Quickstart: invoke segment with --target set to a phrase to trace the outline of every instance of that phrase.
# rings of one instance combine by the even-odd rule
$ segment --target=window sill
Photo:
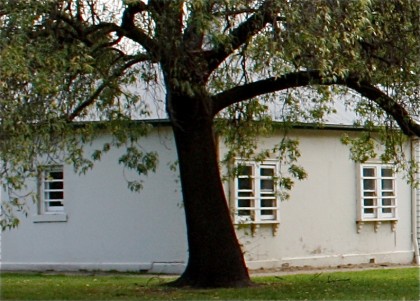
[[[67,214],[44,214],[40,215],[36,215],[32,217],[32,221],[35,223],[41,223],[60,222],[67,222],[68,218]]]
[[[360,233],[362,230],[365,223],[373,223],[374,225],[374,231],[377,232],[382,224],[383,223],[390,222],[391,227],[391,231],[394,232],[396,231],[396,227],[398,222],[398,219],[396,218],[390,218],[388,219],[364,219],[356,221],[357,229],[357,233]]]
[[[262,227],[271,227],[273,236],[275,236],[278,234],[278,230],[280,222],[275,220],[270,221],[266,220],[268,221],[262,221],[256,222],[252,221],[242,222],[236,223],[235,225],[237,229],[250,228],[252,237],[253,236],[255,236],[257,231]]]
[[[391,217],[387,218],[386,217],[382,218],[372,218],[364,217],[359,219],[358,220],[358,221],[363,222],[368,222],[385,221],[395,221],[399,219],[395,217]]]

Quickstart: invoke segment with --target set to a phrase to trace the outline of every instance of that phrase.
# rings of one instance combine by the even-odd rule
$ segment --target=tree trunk
[[[212,117],[207,117],[192,111],[190,106],[186,106],[189,101],[183,100],[183,110],[181,116],[176,114],[177,120],[172,115],[173,128],[178,155],[184,205],[186,220],[189,251],[189,257],[186,269],[179,279],[171,284],[179,286],[206,287],[238,287],[251,285],[251,283],[240,246],[237,239],[231,220],[220,176],[212,123]],[[194,118],[195,114],[200,117]]]

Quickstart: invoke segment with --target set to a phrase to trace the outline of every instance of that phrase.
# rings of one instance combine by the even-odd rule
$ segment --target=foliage
[[[17,222],[13,215],[14,208],[23,209],[25,203],[15,193],[23,193],[28,199],[33,195],[24,179],[36,177],[37,166],[56,160],[63,160],[73,164],[77,170],[84,172],[111,147],[127,147],[128,152],[120,159],[121,163],[141,174],[153,171],[158,162],[155,153],[142,151],[140,136],[147,133],[147,126],[139,123],[139,130],[132,131],[124,128],[128,121],[149,116],[152,101],[163,104],[176,134],[185,134],[185,141],[193,138],[197,131],[214,126],[231,149],[226,160],[236,156],[263,158],[267,156],[278,156],[284,168],[284,176],[278,180],[287,193],[295,179],[304,179],[305,173],[296,161],[299,155],[297,142],[285,136],[273,150],[258,150],[256,138],[273,130],[273,119],[281,122],[283,132],[287,133],[296,123],[309,122],[321,127],[327,114],[334,111],[334,101],[343,100],[358,116],[357,124],[368,132],[354,140],[344,136],[343,141],[352,147],[354,160],[363,161],[376,154],[385,161],[396,163],[400,169],[413,171],[410,160],[401,155],[402,136],[420,136],[420,125],[416,120],[420,103],[420,2],[411,0],[333,0],[306,1],[302,0],[77,0],[5,0],[0,3],[0,131],[2,138],[0,146],[0,181],[8,196],[3,202],[2,227],[15,226]],[[83,153],[83,146],[99,133],[94,125],[74,126],[76,122],[103,121],[102,126],[116,138],[90,156]],[[182,192],[199,190],[186,188],[197,180],[182,173],[189,169],[180,167]],[[213,202],[219,202],[222,194],[219,178],[214,183]],[[380,155],[371,146],[372,139],[386,147]],[[134,190],[141,189],[141,181],[129,181],[129,187]],[[189,165],[187,158],[179,158],[181,163]],[[215,155],[216,149],[208,149],[208,154]]]
[[[75,166],[75,171],[83,173],[93,166],[93,161],[100,159],[102,153],[109,151],[111,146],[120,147],[128,144],[132,147],[138,137],[147,133],[149,126],[142,124],[135,128],[126,126],[127,122],[132,119],[134,112],[137,117],[147,116],[148,110],[140,101],[140,97],[123,86],[136,81],[135,70],[123,72],[126,66],[113,50],[103,51],[79,41],[70,41],[68,36],[63,36],[62,28],[57,24],[52,24],[48,18],[52,11],[64,9],[65,5],[64,1],[6,1],[1,4],[1,13],[0,50],[2,61],[0,68],[1,79],[0,83],[1,129],[2,136],[1,153],[1,182],[6,195],[2,203],[1,228],[17,226],[18,222],[15,211],[24,211],[26,200],[37,198],[36,191],[30,191],[26,179],[36,178],[39,166],[60,162],[66,162]],[[98,133],[111,132],[115,138],[89,157],[84,154],[83,146],[91,141]],[[98,36],[97,43],[108,43],[108,35]],[[106,121],[106,123],[79,123],[85,121]],[[78,126],[73,124],[72,120],[79,121]],[[123,157],[121,163],[127,160]]]
[[[90,275],[86,276],[66,275],[18,274],[2,273],[1,300],[149,300],[246,300],[388,300],[417,300],[419,290],[419,276],[417,268],[397,269],[329,273],[325,272],[297,275],[288,275],[264,277],[254,277],[256,286],[245,289],[215,289],[211,290],[189,289],[180,290],[161,285],[173,278],[159,276],[118,275]]]

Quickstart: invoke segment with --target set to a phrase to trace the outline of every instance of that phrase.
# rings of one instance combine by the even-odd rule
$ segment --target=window
[[[397,208],[396,185],[396,180],[393,167],[389,165],[377,164],[360,164],[360,178],[359,183],[360,187],[359,208],[359,215],[358,217],[360,221],[367,221],[371,220],[376,221],[393,220],[397,220]]]
[[[64,208],[64,175],[63,166],[59,165],[55,165],[51,166],[44,166],[40,168],[38,180],[39,203],[38,206],[38,215],[34,221],[37,222],[62,221],[66,221],[67,219]]]
[[[236,165],[238,172],[234,182],[235,223],[275,223],[279,221],[279,202],[277,194],[277,190],[276,178],[278,170],[278,165],[275,161],[271,162],[269,161],[260,163],[244,161],[238,161]]]

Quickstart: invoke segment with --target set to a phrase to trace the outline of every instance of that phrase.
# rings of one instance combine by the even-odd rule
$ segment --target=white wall
[[[373,262],[380,263],[388,262],[401,263],[410,263],[413,258],[413,250],[410,238],[411,229],[410,224],[411,189],[402,178],[398,179],[397,186],[399,220],[395,232],[392,231],[390,222],[383,222],[376,233],[373,223],[365,223],[361,231],[357,234],[356,219],[356,164],[350,159],[349,148],[340,142],[341,131],[325,130],[295,130],[292,135],[299,135],[301,155],[299,162],[308,173],[308,179],[301,181],[297,181],[289,200],[282,202],[280,206],[280,223],[277,234],[273,235],[272,227],[262,224],[253,237],[249,227],[241,228],[237,230],[250,268],[293,266],[332,266]],[[260,139],[259,145],[261,149],[279,142],[281,136]],[[409,156],[409,147],[406,148]]]
[[[127,187],[122,166],[117,163],[118,157],[123,151],[114,150],[103,157],[102,161],[97,163],[93,170],[82,176],[75,175],[70,166],[65,166],[65,206],[69,221],[57,223],[34,223],[35,207],[28,218],[23,217],[19,228],[2,232],[2,269],[120,270],[182,273],[187,257],[186,230],[180,189],[176,174],[167,165],[176,161],[176,151],[169,127],[160,127],[141,142],[145,150],[158,150],[160,163],[157,172],[145,178],[144,189],[139,193],[130,192]],[[239,229],[237,232],[244,249],[249,268],[275,268],[283,265],[298,266],[308,265],[323,266],[365,263],[371,260],[378,262],[410,263],[414,255],[410,237],[410,188],[403,179],[398,180],[398,201],[399,219],[395,233],[389,223],[383,223],[376,233],[372,224],[366,224],[359,234],[356,225],[356,164],[349,159],[348,147],[341,144],[339,138],[342,132],[329,130],[297,130],[292,133],[300,137],[301,163],[309,174],[308,179],[297,183],[291,194],[290,200],[281,203],[280,211],[281,219],[277,234],[273,235],[271,227],[261,227],[253,237],[247,229]],[[279,135],[260,140],[260,147],[272,145],[280,140]],[[227,151],[221,142],[221,156]],[[97,145],[105,142],[104,137]],[[226,191],[228,195],[229,188],[226,183]]]
[[[16,229],[3,232],[2,257],[2,269],[15,268],[28,269],[82,269],[129,270],[151,270],[155,272],[182,272],[185,260],[187,245],[185,231],[185,225],[180,188],[176,175],[167,165],[176,161],[176,153],[170,128],[166,127],[157,129],[140,143],[145,150],[159,150],[159,165],[156,175],[152,173],[144,179],[144,189],[138,193],[129,191],[123,174],[133,174],[123,170],[123,166],[118,164],[118,158],[124,150],[113,150],[107,154],[85,175],[79,176],[74,173],[72,166],[65,166],[65,209],[68,216],[68,222],[34,223],[32,216],[36,213],[34,206],[28,218],[21,217],[21,225]],[[107,139],[103,137],[94,146],[100,146]]]

